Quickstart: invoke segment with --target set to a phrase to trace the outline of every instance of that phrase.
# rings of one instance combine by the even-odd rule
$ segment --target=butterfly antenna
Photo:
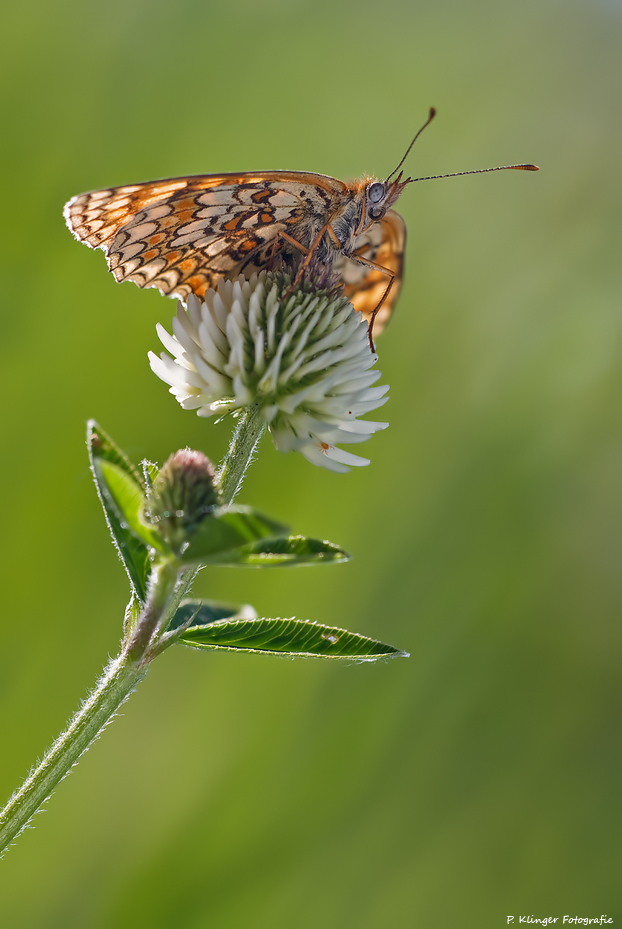
[[[428,118],[418,131],[411,142],[401,160],[397,166],[386,179],[385,184],[389,181],[393,175],[395,175],[406,159],[417,139],[423,131],[430,123],[436,115],[436,109],[432,106],[430,109]]]
[[[423,180],[436,179],[474,174],[506,170],[515,170],[538,171],[539,167],[532,164],[519,164],[514,165],[488,168],[440,175],[410,179],[405,183],[410,183]]]

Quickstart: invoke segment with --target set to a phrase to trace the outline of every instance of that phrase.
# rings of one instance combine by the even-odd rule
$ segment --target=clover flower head
[[[152,370],[170,386],[170,390],[184,409],[196,409],[199,416],[210,417],[256,405],[280,451],[298,450],[312,463],[340,473],[349,470],[347,465],[368,465],[370,460],[346,452],[337,445],[359,443],[389,424],[357,419],[385,403],[388,386],[373,386],[381,373],[372,369],[378,357],[370,350],[367,323],[346,298],[332,289],[309,283],[292,290],[289,276],[264,271],[247,279],[241,275],[236,281],[220,281],[216,290],[207,290],[203,302],[191,294],[185,307],[180,303],[172,324],[173,335],[158,325],[158,336],[170,354],[149,354]]]

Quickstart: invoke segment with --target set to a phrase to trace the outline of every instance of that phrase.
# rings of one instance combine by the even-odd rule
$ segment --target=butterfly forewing
[[[293,239],[307,249],[321,229],[351,201],[362,184],[348,184],[324,175],[302,172],[273,171],[183,177],[111,188],[75,196],[65,207],[65,219],[74,236],[92,248],[101,248],[117,281],[130,280],[142,287],[156,287],[164,294],[185,299],[191,292],[202,298],[207,288],[216,286],[219,280],[273,266],[275,256],[292,250],[287,242]],[[397,278],[375,321],[376,333],[386,324],[399,289],[404,249],[404,223],[396,212],[390,210],[382,221],[375,223],[356,243],[356,253],[387,268]],[[389,279],[386,274],[352,262],[335,251],[325,257],[343,279],[348,297],[368,319],[385,292]]]

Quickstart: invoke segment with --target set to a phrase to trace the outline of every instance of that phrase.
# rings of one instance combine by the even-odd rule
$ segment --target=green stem
[[[57,739],[40,763],[10,800],[0,815],[0,853],[5,850],[49,797],[57,785],[89,747],[147,672],[147,667],[139,668],[126,658],[118,657],[110,663],[89,698],[73,718],[65,732]]]
[[[149,662],[154,656],[153,643],[166,620],[169,601],[175,587],[177,573],[174,564],[164,562],[154,568],[147,601],[138,620],[133,634],[119,656],[110,663],[90,696],[39,764],[9,801],[0,815],[0,854],[11,843],[51,794],[57,785],[89,747],[144,676]]]
[[[178,570],[175,562],[163,561],[155,566],[151,575],[149,591],[146,603],[132,635],[123,651],[132,660],[138,663],[144,659],[149,660],[149,646],[160,630],[165,627],[168,613],[168,604],[174,591],[178,575]]]
[[[223,503],[230,504],[240,489],[246,472],[253,460],[257,446],[265,430],[265,423],[256,405],[244,410],[241,414],[231,440],[229,448],[218,470],[219,490]],[[191,568],[181,575],[166,610],[166,621],[161,624],[164,630],[184,598],[188,593],[201,568]],[[164,648],[169,643],[163,643]]]
[[[197,575],[198,569],[192,568],[178,577],[173,563],[164,562],[154,569],[148,599],[134,628],[134,632],[119,656],[109,664],[90,696],[46,754],[41,762],[11,798],[0,815],[0,855],[24,828],[81,756],[86,751],[147,673],[148,663],[160,651],[157,647],[158,639]],[[219,472],[220,491],[224,503],[230,504],[239,490],[265,427],[257,407],[251,407],[242,412]]]
[[[241,487],[246,471],[253,459],[256,448],[265,428],[265,422],[261,416],[257,404],[245,409],[240,416],[227,453],[224,458],[218,473],[218,481],[223,503],[230,505]]]

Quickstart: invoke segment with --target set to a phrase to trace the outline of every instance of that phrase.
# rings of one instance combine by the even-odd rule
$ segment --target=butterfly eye
[[[367,194],[368,198],[370,202],[375,204],[380,202],[384,198],[385,194],[385,189],[384,184],[379,182],[374,182],[369,188]]]

